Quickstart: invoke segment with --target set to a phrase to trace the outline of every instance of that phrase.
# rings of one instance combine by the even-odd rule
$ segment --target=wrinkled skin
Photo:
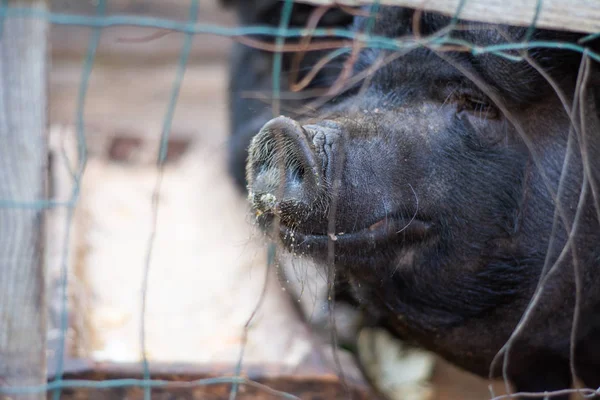
[[[567,112],[549,82],[528,61],[514,62],[492,55],[473,56],[465,52],[438,53],[420,47],[376,70],[360,93],[354,88],[332,99],[312,115],[289,115],[271,120],[267,103],[252,111],[252,103],[238,99],[232,104],[232,172],[241,186],[247,184],[249,198],[266,233],[275,236],[282,248],[313,258],[326,266],[331,262],[331,246],[336,277],[351,288],[353,298],[400,338],[413,340],[466,370],[487,378],[492,360],[512,334],[533,295],[543,269],[557,263],[530,318],[512,345],[507,375],[518,391],[560,390],[571,386],[570,339],[576,296],[575,266],[580,272],[580,314],[575,339],[575,367],[578,375],[587,387],[600,387],[600,274],[595,273],[600,263],[600,234],[595,193],[600,185],[600,74],[592,61],[576,124],[586,128],[573,131]],[[582,57],[574,52],[537,49],[528,54],[564,93],[571,107]],[[232,98],[241,90],[269,90],[269,53],[237,48],[236,56],[268,63],[261,73],[247,72],[233,59]],[[453,33],[454,37],[483,46],[525,39],[525,28],[470,24],[470,30]],[[383,8],[373,27],[373,33],[391,38],[410,34],[415,12],[400,8]],[[420,20],[421,35],[432,34],[447,25],[450,19],[425,13]],[[354,66],[354,74],[369,68],[384,51],[364,49]],[[579,35],[539,30],[533,33],[533,39],[577,42]],[[319,85],[334,82],[340,67],[327,69],[319,78]],[[363,31],[367,18],[355,17],[351,28]],[[559,256],[574,225],[571,249]],[[559,182],[565,159],[567,172],[559,191]],[[561,207],[553,230],[557,194]],[[579,146],[584,143],[589,158],[583,157]],[[590,41],[587,45],[597,52],[598,44]],[[341,27],[347,21],[341,13],[338,21]],[[271,17],[280,11],[272,3]],[[500,362],[492,375],[500,376]],[[316,52],[306,62],[319,58]],[[569,131],[574,135],[569,148]]]

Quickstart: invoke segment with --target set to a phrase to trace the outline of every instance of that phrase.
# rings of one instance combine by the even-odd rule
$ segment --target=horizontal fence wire
[[[569,50],[583,54],[600,63],[600,55],[585,48],[585,43],[600,37],[600,32],[587,35],[576,44],[559,42],[528,40],[514,43],[480,46],[450,37],[451,29],[442,35],[416,38],[390,38],[369,34],[369,30],[358,33],[348,29],[318,28],[313,29],[288,27],[294,0],[285,0],[279,26],[247,26],[227,27],[196,22],[202,11],[198,0],[190,1],[188,21],[183,22],[155,17],[145,17],[133,15],[106,15],[107,0],[101,0],[97,2],[95,15],[77,15],[32,8],[10,6],[7,0],[0,2],[0,36],[7,18],[32,18],[44,20],[55,25],[88,27],[92,29],[81,73],[81,83],[78,94],[76,109],[76,127],[79,163],[73,174],[73,192],[69,201],[14,199],[0,199],[0,208],[43,209],[65,207],[70,210],[66,223],[70,227],[73,219],[73,210],[78,203],[82,178],[86,167],[87,151],[84,113],[86,96],[102,29],[120,26],[160,29],[185,34],[185,41],[178,60],[177,71],[164,119],[157,162],[159,172],[153,197],[159,198],[161,170],[167,155],[169,135],[179,92],[190,53],[192,40],[195,35],[217,35],[233,38],[252,36],[270,36],[276,38],[275,44],[276,54],[272,65],[273,99],[272,110],[277,111],[281,93],[280,80],[282,65],[282,46],[286,39],[308,37],[338,39],[339,43],[331,51],[329,58],[333,59],[344,52],[351,51],[355,42],[359,40],[361,47],[397,51],[405,51],[425,46],[434,50],[447,46],[458,46],[474,55],[491,54],[514,61],[522,60],[513,52],[541,48]],[[152,379],[145,351],[144,336],[142,331],[143,363],[143,379],[119,379],[99,381],[64,379],[64,357],[57,357],[56,378],[44,385],[27,387],[0,387],[0,393],[7,395],[47,392],[52,392],[54,400],[60,398],[61,390],[71,388],[106,389],[132,387],[145,388],[145,398],[150,398],[152,389],[186,388],[203,385],[231,384],[233,398],[240,385],[250,385],[285,399],[299,399],[294,395],[274,390],[260,383],[241,377],[241,357],[236,369],[236,376],[195,380],[188,382],[175,382]],[[69,249],[65,245],[62,257],[62,309],[61,326],[62,332],[59,355],[64,353],[69,316],[67,302],[68,275],[66,265]],[[151,257],[153,231],[150,235],[146,263],[146,279]],[[533,29],[543,1],[539,1],[537,10],[528,32],[528,38]],[[453,25],[459,20],[463,0],[452,20]],[[578,392],[588,396],[597,392],[589,389],[582,389]],[[159,208],[158,201],[153,201],[154,221]],[[372,12],[377,12],[377,1],[373,2]],[[69,243],[69,228],[63,243]],[[525,397],[544,397],[531,395]]]

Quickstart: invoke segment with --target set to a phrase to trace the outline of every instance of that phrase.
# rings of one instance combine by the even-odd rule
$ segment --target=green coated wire
[[[108,389],[132,387],[149,388],[180,388],[215,385],[222,384],[233,384],[233,383],[250,385],[256,387],[285,399],[296,400],[300,400],[297,396],[281,391],[276,390],[252,380],[240,377],[220,377],[218,378],[209,378],[183,382],[177,382],[155,379],[157,380],[131,379],[117,379],[100,381],[86,380],[55,380],[44,385],[31,386],[27,387],[0,387],[0,394],[9,395],[17,395],[41,393],[51,391],[65,389]]]
[[[314,37],[333,37],[344,39],[354,40],[358,38],[356,33],[347,29],[320,29],[310,30],[303,28],[290,28],[282,32],[277,28],[266,26],[224,27],[215,25],[198,23],[193,25],[166,19],[120,15],[114,15],[103,17],[85,16],[47,12],[33,9],[13,7],[2,7],[0,11],[0,18],[9,17],[26,17],[46,19],[53,24],[95,27],[131,26],[146,27],[169,30],[185,33],[202,34],[211,34],[230,37],[253,35],[261,35],[282,36],[286,38],[299,37],[310,35]],[[465,43],[466,49],[477,49],[477,54],[487,52],[511,59],[511,56],[498,51],[498,49],[512,50],[541,47],[559,49],[569,49],[581,53],[586,51],[593,60],[600,61],[600,55],[587,49],[583,46],[560,42],[546,42],[532,41],[528,43],[513,43],[479,48],[471,44]],[[373,35],[365,44],[370,47],[391,50],[399,50],[416,41],[405,39],[395,39]],[[584,38],[585,42],[590,41],[599,36],[600,32]],[[452,39],[446,38],[437,38],[438,44],[445,40],[452,44]],[[420,41],[422,45],[429,41]]]
[[[168,150],[168,144],[175,111],[180,92],[192,47],[194,35],[188,32],[185,37],[183,46],[180,55],[176,74],[162,127],[159,153],[157,158],[157,162],[159,170],[154,192],[153,196],[153,200],[159,197],[162,180],[164,163],[166,159]],[[142,319],[140,337],[142,349],[142,361],[144,380],[150,380],[150,371],[149,362],[147,358],[146,346],[145,323],[148,279],[150,270],[150,265],[156,230],[156,222],[158,214],[158,200],[153,201],[153,227],[150,235],[146,257],[145,264],[142,288]],[[189,24],[195,23],[198,17],[199,9],[199,0],[191,0],[189,12]],[[150,400],[151,396],[151,387],[144,387],[144,400]]]

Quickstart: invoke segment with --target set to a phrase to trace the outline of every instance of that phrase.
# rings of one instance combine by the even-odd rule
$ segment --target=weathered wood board
[[[445,0],[378,0],[378,4],[402,6],[429,11],[439,12],[453,17],[460,9],[459,17],[464,19],[491,23],[508,24],[520,26],[530,26],[535,20],[535,25],[541,28],[564,30],[592,33],[600,32],[600,2],[592,0]],[[353,6],[373,4],[375,0],[298,0],[307,3],[326,5],[341,4]]]
[[[355,400],[378,400],[377,396],[363,383],[347,378],[345,387],[336,375],[310,365],[306,365],[295,368],[276,366],[255,365],[245,368],[244,379],[248,379],[250,383],[240,384],[236,400],[253,400],[282,399],[284,394],[291,395],[304,400],[317,399],[337,400],[348,399],[348,391]],[[217,382],[232,376],[233,366],[213,365],[204,367],[196,365],[170,363],[153,366],[150,372],[152,379],[165,381],[165,384],[151,390],[152,399],[171,399],[175,398],[196,399],[228,399],[232,388],[231,383]],[[143,379],[139,364],[90,363],[75,371],[67,373],[64,378],[76,381],[87,380],[99,382],[118,379]],[[140,386],[131,385],[109,389],[72,388],[63,390],[61,400],[88,398],[111,400],[116,399],[144,399],[144,391]]]
[[[47,21],[23,18],[3,20],[0,39],[0,398],[6,398],[1,389],[12,389],[43,384],[46,372],[45,358],[46,342],[46,296],[43,263],[44,202],[46,198],[47,172],[47,83],[48,65],[47,38],[48,26]],[[29,6],[40,11],[48,9],[44,0],[8,0],[10,6]],[[10,396],[20,399],[43,399],[42,393],[21,394]]]

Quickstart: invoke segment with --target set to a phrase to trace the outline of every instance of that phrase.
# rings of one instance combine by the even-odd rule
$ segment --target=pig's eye
[[[456,95],[455,101],[457,105],[457,112],[467,112],[478,118],[489,119],[495,119],[499,118],[500,114],[499,110],[487,99],[465,94]]]

